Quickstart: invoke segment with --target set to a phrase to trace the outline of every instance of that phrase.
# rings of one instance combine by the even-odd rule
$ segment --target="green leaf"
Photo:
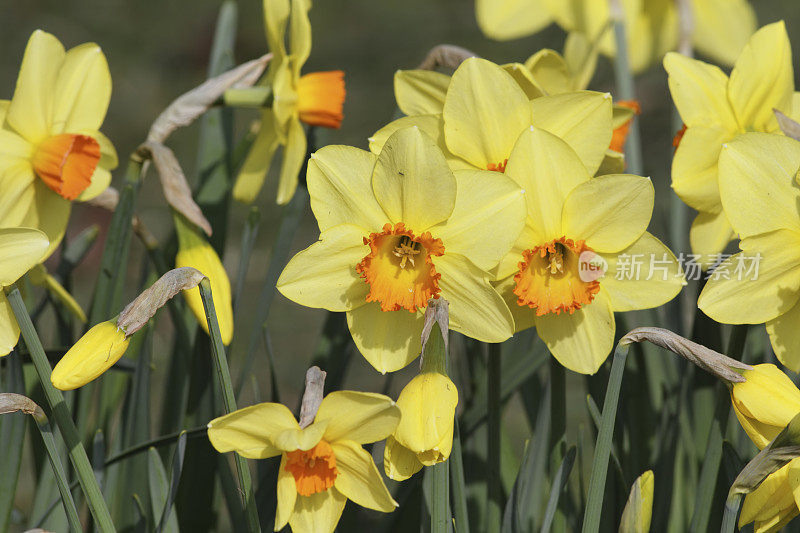
[[[21,464],[27,417],[22,414],[11,414],[0,417],[0,445],[4,451],[0,456],[0,510],[0,531],[8,531],[11,514],[14,503]],[[13,352],[8,356],[8,362],[5,374],[0,376],[6,378],[1,381],[0,391],[25,394],[22,367],[19,353]]]
[[[154,525],[156,519],[160,519],[166,516],[168,517],[164,525],[159,521],[157,531],[165,531],[170,533],[174,533],[178,531],[178,525],[176,513],[170,511],[172,501],[169,501],[170,491],[170,484],[167,473],[155,448],[148,449],[148,480],[150,499],[150,503],[152,511],[152,520],[151,525]]]
[[[156,533],[170,530],[177,531],[177,515],[173,511],[173,505],[177,495],[185,454],[187,437],[187,433],[184,431],[180,433],[173,457],[172,465],[170,473],[170,482],[168,495],[156,529]],[[175,529],[170,528],[174,522]]]
[[[576,446],[571,446],[567,451],[555,475],[545,513],[541,530],[544,533],[549,532],[558,507],[558,503],[560,496],[564,491],[576,457]]]

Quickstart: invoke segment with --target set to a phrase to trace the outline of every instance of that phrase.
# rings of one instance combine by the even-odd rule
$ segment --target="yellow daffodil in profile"
[[[323,398],[313,423],[302,428],[287,407],[276,403],[263,403],[242,409],[211,421],[208,426],[208,438],[219,452],[234,451],[247,458],[262,459],[281,456],[278,478],[275,531],[280,530],[288,523],[294,533],[333,533],[348,499],[361,506],[383,512],[391,512],[398,506],[389,493],[371,456],[361,445],[382,440],[392,433],[400,420],[400,411],[391,399],[383,395],[348,391],[336,391]]]
[[[45,234],[38,230],[29,228],[0,228],[0,357],[5,356],[13,350],[19,339],[20,330],[3,288],[11,285],[45,257],[49,246],[49,242]]]
[[[518,331],[533,326],[559,362],[573,371],[588,374],[596,372],[611,350],[615,331],[614,312],[651,308],[667,302],[677,294],[685,282],[676,258],[659,240],[645,231],[650,221],[654,203],[654,190],[649,179],[631,175],[610,175],[592,178],[576,153],[562,139],[532,126],[518,140],[509,158],[505,174],[526,190],[527,216],[525,228],[511,251],[497,268],[498,289],[509,304]]]
[[[761,364],[742,372],[745,382],[731,384],[732,406],[743,428],[759,449],[766,447],[789,423],[800,410],[800,392],[789,377],[772,364]],[[793,494],[800,489],[800,459],[794,459],[770,475],[752,492],[745,497],[739,520],[739,528],[754,521],[755,531],[759,533],[778,531],[800,512]]]
[[[690,236],[693,253],[701,255],[704,264],[711,263],[735,235],[729,221],[730,213],[723,212],[718,181],[718,161],[723,144],[746,132],[780,132],[772,109],[777,109],[790,116],[800,115],[800,100],[794,99],[794,78],[790,44],[783,21],[763,27],[754,34],[738,59],[730,77],[715,66],[674,53],[668,54],[663,61],[669,76],[669,85],[673,100],[687,128],[679,142],[672,165],[672,187],[684,202],[699,212],[692,225]]]
[[[602,53],[612,58],[616,52],[613,31],[609,30],[610,13],[609,2],[597,0],[476,0],[476,13],[480,29],[489,37],[500,40],[514,39],[532,34],[554,21],[568,32],[582,33],[590,39],[599,38]],[[693,29],[692,44],[700,53],[726,65],[732,64],[756,27],[755,13],[747,0],[691,0]],[[629,57],[632,70],[639,72],[661,59],[664,54],[677,46],[679,35],[678,11],[673,0],[621,0],[626,25]]]
[[[612,133],[611,97],[607,94],[587,91],[572,92],[531,99],[514,76],[506,69],[481,58],[469,58],[462,63],[452,76],[440,112],[430,103],[427,114],[417,114],[396,120],[374,134],[370,141],[370,149],[375,153],[379,152],[390,135],[398,129],[414,125],[435,139],[453,169],[477,169],[503,172],[519,136],[532,125],[563,138],[579,155],[583,163],[592,175],[598,170],[611,141]],[[397,100],[402,110],[407,111],[400,95]]]
[[[187,267],[194,267],[208,277],[211,285],[213,301],[223,343],[228,346],[232,340],[234,328],[232,297],[230,280],[219,256],[207,240],[201,230],[176,212],[174,218],[178,242],[178,250],[175,261],[176,268]],[[191,289],[182,291],[187,303],[202,329],[208,334],[208,322],[199,289],[195,287]]]
[[[379,155],[346,146],[330,146],[317,151],[309,162],[308,179],[311,206],[321,231],[320,240],[291,259],[277,282],[278,290],[288,298],[303,305],[347,313],[347,323],[359,350],[376,369],[385,373],[403,368],[420,354],[423,313],[430,298],[445,297],[450,303],[450,328],[484,342],[500,342],[512,336],[514,327],[508,308],[490,284],[489,270],[494,268],[511,247],[522,229],[525,213],[523,191],[509,179],[497,173],[473,170],[451,171],[436,143],[418,128],[401,129],[389,138]]]
[[[277,197],[278,204],[285,204],[292,198],[306,154],[307,142],[303,124],[339,129],[343,116],[342,112],[345,96],[344,72],[340,71],[315,72],[301,76],[300,72],[311,51],[311,29],[308,17],[310,0],[282,0],[263,0],[268,45],[273,55],[265,81],[272,89],[272,107],[263,111],[257,136],[239,174],[233,190],[234,199],[247,203],[253,202],[261,189],[277,146],[284,146]],[[289,52],[286,46],[287,25]]]
[[[781,135],[758,133],[747,133],[726,144],[719,159],[719,188],[723,206],[734,232],[742,239],[739,245],[741,251],[720,264],[700,295],[697,306],[717,322],[736,324],[754,324],[765,323],[773,349],[781,362],[794,371],[800,370],[800,294],[800,217],[798,211],[800,190],[796,181],[800,160],[800,142]]]
[[[86,43],[67,51],[53,35],[37,30],[32,34],[26,48],[12,101],[0,101],[0,227],[26,226],[41,229],[51,241],[47,256],[58,246],[65,232],[72,200],[85,201],[99,194],[110,184],[110,171],[117,166],[117,157],[113,146],[99,130],[104,119],[111,95],[111,80],[106,59],[97,44]]]

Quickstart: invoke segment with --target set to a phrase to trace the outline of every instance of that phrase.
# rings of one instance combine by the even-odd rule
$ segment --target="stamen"
[[[501,172],[501,173],[505,172],[508,160],[507,158],[502,161],[503,162],[497,163],[491,163],[487,165],[487,170]]]
[[[332,487],[338,474],[336,466],[336,459],[332,448],[328,442],[322,440],[313,448],[306,451],[299,450],[291,452],[287,451],[285,469],[291,473],[295,479],[297,493],[303,496],[308,496],[328,489]]]

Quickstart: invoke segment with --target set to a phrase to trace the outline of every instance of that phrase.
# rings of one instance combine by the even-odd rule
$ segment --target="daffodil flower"
[[[219,324],[221,337],[224,344],[229,345],[232,340],[234,328],[231,287],[229,278],[223,264],[215,250],[209,243],[201,230],[185,219],[182,215],[175,213],[174,217],[178,243],[178,250],[175,261],[176,268],[191,267],[200,271],[208,278],[211,285],[213,301]],[[202,329],[208,334],[208,322],[199,289],[197,287],[182,291],[188,305]]]
[[[673,100],[687,128],[680,139],[672,165],[672,187],[682,200],[699,212],[692,225],[690,239],[693,253],[700,255],[704,264],[712,262],[735,235],[729,221],[730,213],[723,212],[720,194],[718,161],[723,145],[744,132],[780,132],[773,110],[777,109],[788,115],[797,117],[800,113],[800,99],[794,97],[794,78],[790,44],[783,21],[763,27],[754,34],[738,59],[730,77],[715,66],[674,53],[668,54],[663,61],[669,76],[669,85]]]
[[[321,230],[320,240],[291,259],[277,282],[278,290],[288,298],[302,305],[347,313],[347,323],[359,350],[378,371],[389,372],[403,368],[419,355],[424,311],[430,298],[445,297],[450,303],[450,324],[453,330],[486,342],[500,342],[512,336],[514,327],[509,310],[491,285],[488,270],[494,268],[511,247],[522,228],[525,210],[522,191],[509,179],[496,173],[475,170],[451,171],[436,144],[418,128],[401,129],[389,138],[379,156],[348,146],[330,146],[317,151],[309,161],[308,180],[311,207]]]
[[[518,140],[509,158],[505,174],[526,190],[527,218],[524,230],[511,251],[497,267],[498,289],[506,300],[514,317],[517,331],[533,326],[559,362],[573,371],[588,374],[596,372],[611,350],[615,333],[614,312],[651,308],[666,303],[678,293],[685,282],[675,257],[659,240],[645,231],[650,221],[654,203],[654,189],[649,179],[631,175],[610,175],[592,178],[576,153],[561,138],[531,126]]]
[[[370,454],[363,449],[362,445],[382,440],[394,431],[400,419],[400,411],[391,399],[383,395],[348,391],[336,391],[323,398],[313,423],[303,429],[286,406],[275,403],[263,403],[242,409],[211,421],[208,426],[208,438],[219,453],[234,451],[247,458],[262,459],[281,456],[277,485],[277,510],[275,520],[275,531],[281,530],[288,522],[294,533],[329,533],[334,531],[348,499],[363,507],[389,513],[398,506],[386,488]]]
[[[5,356],[13,350],[19,339],[20,330],[3,288],[11,285],[45,257],[49,246],[49,242],[45,234],[38,230],[30,228],[0,228],[0,357]]]
[[[514,39],[534,33],[554,21],[567,31],[581,33],[592,39],[600,37],[600,47],[603,54],[613,58],[616,53],[613,31],[608,31],[610,17],[609,2],[597,0],[476,0],[476,11],[478,23],[485,35],[498,40]],[[754,11],[746,0],[691,0],[693,28],[692,44],[700,53],[726,65],[732,64],[744,46],[747,39],[755,30],[756,22]],[[629,60],[632,69],[638,73],[661,59],[664,54],[677,46],[680,32],[677,8],[672,0],[621,0],[626,25]]]
[[[789,423],[800,410],[800,392],[787,375],[771,364],[759,364],[751,370],[742,372],[745,382],[733,383],[731,387],[731,398],[733,409],[743,428],[759,449],[766,447]],[[739,528],[754,521],[755,531],[759,533],[778,531],[800,512],[792,494],[800,488],[800,459],[794,459],[780,469],[769,476],[751,493],[746,496],[739,519]]]
[[[105,190],[111,179],[110,171],[117,166],[117,157],[113,146],[99,130],[105,116],[111,95],[111,81],[106,59],[97,44],[86,43],[67,51],[53,35],[37,30],[32,35],[26,48],[12,101],[0,101],[0,200],[0,227],[26,226],[41,229],[49,238],[48,256],[58,246],[65,232],[72,202],[89,200]]]
[[[51,381],[54,387],[64,391],[76,389],[96,379],[114,365],[125,354],[131,339],[117,325],[117,317],[108,321],[97,324],[88,330],[66,353],[55,366],[51,374]]]
[[[258,134],[239,174],[233,190],[233,197],[244,203],[252,203],[262,188],[274,154],[278,146],[284,146],[277,197],[278,204],[288,203],[297,187],[298,179],[307,151],[307,140],[302,124],[339,129],[343,116],[342,111],[345,98],[344,72],[340,71],[316,72],[301,76],[300,72],[311,51],[311,29],[307,13],[312,2],[305,0],[290,0],[274,0],[264,0],[265,23],[268,45],[273,55],[265,81],[272,89],[272,107],[262,111]],[[286,42],[287,25],[290,29],[288,39],[291,53],[287,53]]]
[[[377,154],[390,135],[399,129],[410,126],[416,126],[435,139],[452,169],[477,169],[503,172],[519,136],[532,125],[561,137],[576,151],[591,175],[598,170],[611,141],[611,97],[607,94],[585,91],[539,97],[532,100],[509,71],[484,59],[470,58],[462,63],[452,76],[440,113],[430,103],[428,113],[409,116],[396,120],[375,133],[370,139],[370,150]],[[401,96],[397,101],[405,112]]]
[[[734,230],[742,239],[739,245],[741,252],[730,257],[716,268],[727,275],[712,276],[697,300],[700,309],[719,323],[752,324],[765,323],[773,349],[781,362],[794,371],[800,370],[800,330],[797,326],[800,320],[800,217],[797,208],[800,196],[796,179],[797,170],[800,166],[800,142],[781,135],[758,133],[747,133],[725,145],[719,159],[719,187],[723,208]]]

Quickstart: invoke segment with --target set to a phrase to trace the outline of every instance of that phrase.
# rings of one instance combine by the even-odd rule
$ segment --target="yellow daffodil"
[[[729,219],[731,214],[723,212],[718,181],[718,160],[723,145],[744,132],[780,132],[773,110],[777,109],[790,116],[800,115],[800,99],[794,98],[794,80],[791,49],[784,23],[778,22],[764,27],[754,34],[738,59],[729,78],[718,67],[674,53],[666,55],[664,65],[669,75],[669,84],[672,97],[687,127],[680,140],[672,165],[672,187],[682,200],[699,212],[692,225],[690,236],[693,253],[701,255],[704,264],[712,262],[734,236]]]
[[[379,152],[390,135],[398,129],[414,125],[436,140],[452,169],[474,169],[503,171],[518,137],[532,125],[545,130],[562,138],[577,152],[590,174],[594,174],[600,166],[611,141],[611,97],[607,94],[583,91],[547,96],[531,99],[508,71],[495,64],[481,58],[469,58],[462,63],[452,76],[440,113],[431,108],[429,114],[419,114],[398,119],[380,130],[370,139],[370,149],[375,153]],[[400,97],[397,102],[404,108]]]
[[[334,531],[348,499],[363,507],[389,513],[398,506],[387,490],[370,454],[363,449],[362,445],[382,440],[392,433],[400,420],[400,411],[391,399],[383,395],[348,391],[336,391],[323,398],[313,423],[302,428],[286,406],[275,403],[263,403],[242,409],[211,421],[208,426],[208,438],[219,452],[235,451],[246,458],[259,459],[281,456],[278,479],[275,531],[281,530],[288,522],[294,533],[329,533]]]
[[[787,375],[771,364],[761,364],[742,372],[745,382],[732,384],[731,389],[732,406],[743,428],[754,443],[762,449],[780,433],[800,410],[800,392]],[[754,491],[746,496],[739,519],[739,528],[753,521],[756,533],[765,533],[779,530],[800,512],[793,494],[800,489],[800,459],[794,459],[777,471],[768,476]]]
[[[187,267],[192,267],[203,273],[210,281],[213,299],[223,343],[228,346],[232,340],[234,330],[231,286],[226,270],[214,248],[210,245],[201,230],[188,221],[182,216],[176,213],[174,217],[178,242],[178,250],[175,261],[176,268]],[[203,330],[208,333],[208,323],[199,289],[197,287],[182,291],[188,305]]]
[[[800,166],[800,142],[776,134],[748,133],[725,145],[719,159],[719,188],[723,206],[734,232],[742,239],[739,245],[741,252],[730,257],[719,266],[699,297],[698,305],[705,313],[718,322],[738,324],[754,324],[765,323],[774,351],[781,362],[794,371],[800,371],[800,330],[797,326],[800,316],[800,217],[797,207],[800,195],[796,181],[797,170]]]
[[[531,56],[524,64],[516,63],[501,65],[531,100],[546,95],[561,95],[586,89],[594,73],[598,54],[597,47],[587,40],[582,34],[570,33],[567,39],[563,56],[554,50],[544,49]],[[395,97],[399,108],[408,116],[432,114],[442,114],[451,77],[438,72],[426,70],[401,70],[396,72],[394,82]],[[621,171],[625,166],[621,155],[634,114],[639,114],[638,102],[621,101],[613,106],[612,124],[613,135],[604,160],[600,167],[604,171],[612,167]],[[535,122],[546,129],[551,125],[536,118]],[[537,102],[537,106],[548,107],[547,102]],[[407,120],[397,124],[409,124]],[[375,138],[381,139],[381,131]]]
[[[66,391],[80,387],[94,380],[114,365],[124,354],[128,347],[130,340],[126,333],[117,327],[117,318],[97,324],[88,330],[67,352],[55,366],[51,375],[51,383],[58,389]]]
[[[233,190],[233,195],[238,201],[249,203],[255,199],[261,189],[277,146],[284,146],[277,197],[278,204],[285,204],[291,199],[298,184],[298,177],[306,155],[307,142],[302,123],[338,129],[343,117],[342,111],[345,97],[344,73],[340,71],[316,72],[301,76],[300,72],[311,51],[311,29],[307,13],[312,3],[307,0],[289,0],[263,0],[268,45],[273,55],[265,81],[272,89],[272,107],[262,111],[259,132],[240,172]],[[287,25],[289,29],[288,41],[290,53],[287,52],[286,41]]]
[[[614,312],[651,308],[667,302],[679,292],[684,282],[678,263],[668,248],[646,231],[654,206],[654,190],[649,179],[631,175],[614,175],[592,178],[576,153],[563,140],[541,129],[530,127],[518,140],[509,158],[505,174],[526,190],[527,216],[525,228],[511,251],[497,267],[498,289],[509,304],[518,331],[535,325],[539,335],[559,362],[574,371],[589,374],[596,372],[611,350],[615,333]]]
[[[519,38],[538,31],[553,21],[569,32],[579,32],[591,39],[600,38],[600,50],[606,55],[612,57],[617,53],[613,33],[609,28],[610,13],[609,2],[598,0],[476,0],[476,12],[479,26],[488,37],[501,40]],[[756,19],[752,8],[746,0],[691,0],[693,28],[692,44],[700,53],[726,65],[732,64],[756,27]],[[677,9],[673,0],[621,0],[626,25],[629,59],[632,69],[638,73],[661,59],[664,54],[677,46],[680,31]]]
[[[453,439],[455,410],[458,403],[458,392],[455,385],[446,374],[445,350],[425,350],[421,372],[408,383],[400,393],[397,404],[402,414],[402,418],[395,432],[387,438],[384,456],[384,466],[387,477],[397,481],[402,481],[409,478],[424,466],[430,466],[447,460],[451,452]]]
[[[117,157],[113,146],[99,130],[105,116],[111,95],[111,80],[105,57],[97,44],[86,43],[67,51],[53,35],[37,30],[32,35],[26,48],[12,101],[0,101],[0,227],[28,226],[42,230],[50,240],[48,255],[58,246],[65,232],[72,200],[84,201],[95,197],[109,185],[111,177],[110,171],[117,166]]]
[[[399,130],[386,141],[380,155],[345,146],[330,146],[317,151],[309,162],[308,183],[311,207],[321,230],[320,241],[294,256],[278,279],[278,290],[288,298],[303,305],[347,313],[347,322],[358,349],[378,371],[387,372],[403,368],[419,355],[423,315],[429,299],[441,296],[449,300],[451,329],[485,342],[501,342],[513,334],[513,321],[506,306],[490,284],[488,270],[494,268],[510,248],[522,229],[525,209],[522,191],[510,180],[496,173],[475,170],[451,171],[436,143],[417,127]]]
[[[49,242],[45,234],[38,230],[29,228],[0,228],[0,357],[5,356],[13,350],[19,339],[20,330],[3,288],[11,285],[45,257],[49,246]]]

